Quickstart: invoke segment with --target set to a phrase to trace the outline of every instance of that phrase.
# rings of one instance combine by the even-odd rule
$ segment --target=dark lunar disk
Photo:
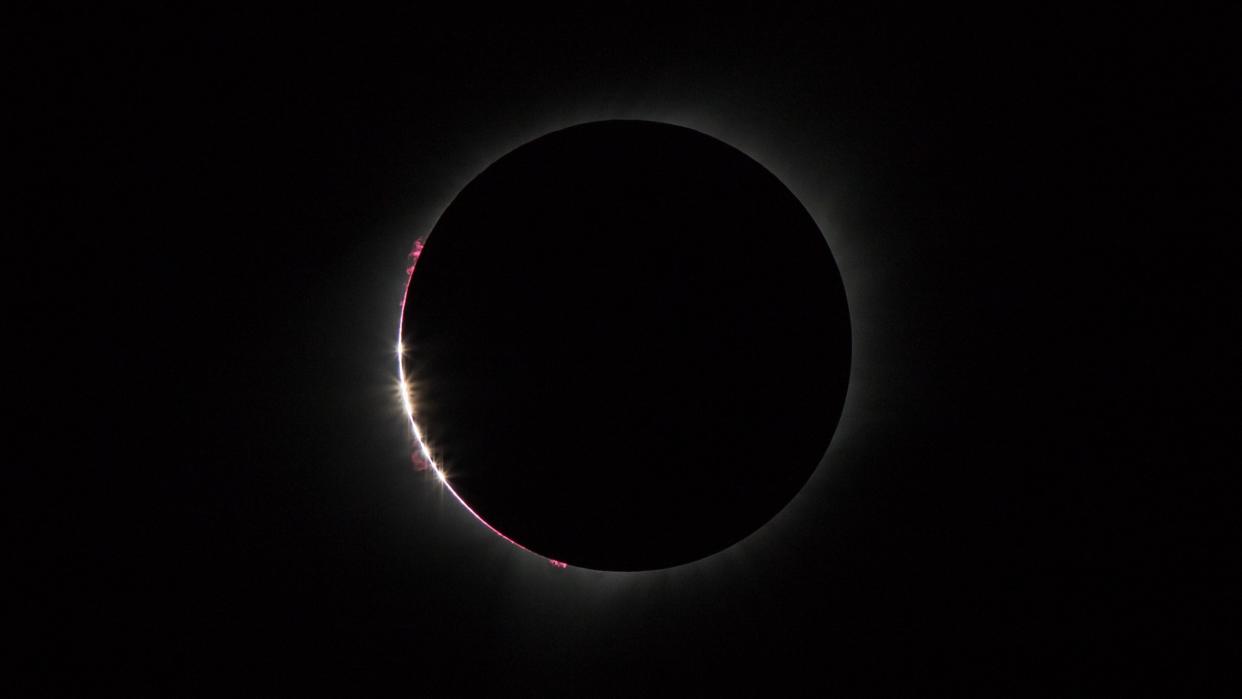
[[[421,251],[404,310],[405,369],[415,389],[416,420],[453,487],[478,515],[505,535],[540,554],[581,567],[609,570],[653,569],[686,563],[725,549],[762,526],[793,498],[824,456],[840,415],[848,381],[851,342],[846,296],[833,256],[809,213],[779,180],[741,151],[693,130],[653,122],[611,121],[579,125],[538,138],[501,158],[465,187],[443,214]]]

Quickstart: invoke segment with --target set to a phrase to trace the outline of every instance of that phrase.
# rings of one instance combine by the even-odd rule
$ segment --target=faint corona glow
[[[416,240],[408,256],[408,264],[406,268],[407,279],[401,301],[396,352],[398,359],[398,389],[410,431],[412,444],[411,461],[417,471],[430,470],[447,491],[476,519],[493,533],[519,549],[530,552],[529,549],[503,533],[480,516],[453,488],[443,467],[436,463],[415,420],[415,412],[413,390],[404,370],[404,360],[407,350],[403,342],[403,327],[405,315],[405,303],[413,277],[414,271],[424,246],[424,236]],[[568,564],[548,557],[548,563],[557,568],[567,568]]]

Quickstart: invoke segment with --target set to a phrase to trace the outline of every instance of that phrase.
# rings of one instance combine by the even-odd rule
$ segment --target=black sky
[[[830,12],[723,16],[704,12],[484,18],[186,13],[23,17],[18,86],[30,118],[17,139],[34,152],[20,193],[30,224],[12,234],[40,252],[14,262],[16,320],[50,320],[18,336],[53,368],[17,378],[35,389],[33,457],[18,451],[13,509],[20,677],[49,692],[121,685],[146,693],[231,687],[244,694],[332,688],[434,695],[469,693],[647,695],[727,686],[743,693],[1109,695],[1136,684],[1157,695],[1216,696],[1237,688],[1237,346],[1225,340],[1236,325],[1236,141],[1225,99],[1237,92],[1236,57],[1217,17],[1058,14],[857,19]],[[660,573],[616,575],[553,567],[494,538],[410,465],[392,355],[408,249],[467,181],[507,150],[553,129],[600,118],[643,118],[695,127],[737,146],[774,171],[816,218],[840,263],[855,333],[851,394],[826,464],[772,525],[717,557]]]

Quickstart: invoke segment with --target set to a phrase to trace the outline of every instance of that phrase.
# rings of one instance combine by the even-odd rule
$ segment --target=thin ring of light
[[[492,532],[514,546],[524,551],[535,553],[505,534],[488,522],[459,495],[449,482],[445,470],[435,461],[419,427],[415,420],[412,388],[405,374],[404,367],[405,348],[403,342],[404,309],[415,269],[423,248],[426,234],[417,238],[408,257],[407,278],[401,304],[401,315],[398,325],[398,338],[396,347],[398,360],[399,382],[398,389],[407,418],[413,447],[411,458],[419,470],[431,470],[436,478],[467,511]],[[545,557],[550,564],[559,568],[568,568],[568,563]]]

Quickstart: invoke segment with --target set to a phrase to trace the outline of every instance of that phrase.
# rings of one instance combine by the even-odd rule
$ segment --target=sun
[[[453,488],[444,467],[436,462],[423,434],[416,421],[415,399],[412,385],[405,372],[405,360],[408,350],[403,341],[404,307],[417,263],[424,247],[425,237],[419,237],[408,255],[406,271],[407,278],[401,302],[401,315],[398,325],[398,339],[396,345],[398,372],[397,390],[408,425],[411,444],[411,462],[416,470],[431,472],[435,478],[461,506],[490,531],[512,545],[526,552],[533,553],[530,549],[511,538],[483,519]],[[544,557],[553,566],[560,569],[568,568],[568,563]]]

